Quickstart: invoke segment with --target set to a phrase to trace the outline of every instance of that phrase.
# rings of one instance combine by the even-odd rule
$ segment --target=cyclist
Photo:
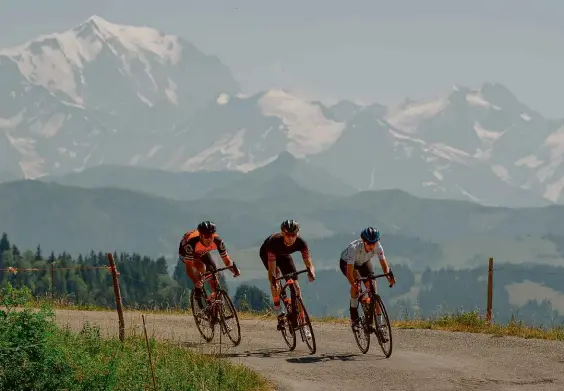
[[[364,277],[374,273],[371,259],[376,255],[378,256],[383,273],[389,273],[390,269],[387,262],[383,248],[380,242],[380,231],[370,226],[361,231],[360,238],[353,241],[342,251],[340,258],[340,269],[351,285],[350,294],[350,316],[353,326],[358,326],[358,296],[360,292],[360,285],[354,280],[360,276]],[[376,312],[379,326],[383,324],[382,313],[380,306],[376,304]],[[368,289],[370,282],[374,283],[375,292],[377,292],[376,281],[369,281],[365,281],[365,285]],[[388,281],[391,285],[395,284],[395,278],[387,276]]]
[[[308,277],[310,282],[315,280],[315,272],[314,267],[310,258],[308,244],[298,234],[300,228],[299,223],[295,220],[284,220],[281,224],[281,232],[275,233],[266,238],[259,250],[259,254],[265,268],[267,269],[274,309],[278,316],[278,322],[277,329],[280,330],[283,326],[283,322],[284,310],[280,304],[280,282],[273,283],[275,276],[280,276],[280,273],[285,274],[296,272],[296,268],[291,254],[297,251],[301,252],[302,258],[305,265],[308,270]],[[296,294],[301,298],[301,292],[296,275],[295,282]],[[312,337],[306,328],[306,335],[308,339]]]
[[[207,221],[203,221],[197,227],[197,229],[186,232],[183,236],[179,245],[179,260],[184,263],[186,273],[194,285],[195,292],[195,296],[201,308],[205,308],[202,299],[203,289],[203,284],[201,281],[201,274],[205,273],[207,269],[213,270],[217,269],[216,265],[210,254],[211,250],[217,250],[226,266],[232,266],[234,264],[227,253],[225,244],[221,238],[217,235],[215,222]],[[216,280],[213,278],[209,280],[209,284],[212,291],[212,299],[215,295],[216,289]],[[235,277],[240,276],[240,270],[236,266],[231,271]]]

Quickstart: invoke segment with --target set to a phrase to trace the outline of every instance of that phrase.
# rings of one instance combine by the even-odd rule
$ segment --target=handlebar
[[[369,274],[368,276],[364,277],[360,277],[355,280],[357,282],[365,281],[370,280],[375,280],[378,278],[385,277],[390,276],[388,277],[394,278],[393,272],[390,269],[389,273],[377,274],[379,275]],[[389,287],[392,287],[392,284],[390,284]]]
[[[209,276],[217,274],[222,271],[235,268],[236,269],[237,267],[235,263],[233,262],[231,266],[224,267],[214,270],[207,271],[201,275],[202,277],[202,279],[204,279]]]
[[[294,278],[298,275],[306,272],[309,273],[309,268],[308,270],[307,268],[302,270],[286,274],[281,276],[274,279],[274,282],[278,281],[282,279],[289,278]]]

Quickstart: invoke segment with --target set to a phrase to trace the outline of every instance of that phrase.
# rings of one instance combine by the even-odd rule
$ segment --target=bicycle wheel
[[[195,298],[195,293],[193,288],[190,295],[191,306],[194,319],[199,332],[206,342],[211,342],[214,336],[215,325],[211,322],[207,313],[208,309],[206,308],[202,308]],[[209,326],[210,331],[208,335],[204,331],[205,325]],[[208,297],[204,289],[203,292],[203,298],[204,300]]]
[[[280,330],[285,341],[290,351],[294,350],[296,346],[296,337],[295,330],[292,323],[292,316],[293,316],[291,303],[287,303],[284,299],[286,296],[282,297],[281,296],[281,300],[284,304],[286,310],[286,314],[284,317],[284,327]]]
[[[223,303],[222,304],[220,314],[220,319],[221,323],[224,333],[228,335],[234,346],[238,346],[241,341],[241,334],[240,325],[238,317],[237,312],[229,296],[223,289],[219,289],[218,293],[221,297]],[[231,320],[234,319],[234,324],[230,325],[227,324],[227,320]],[[226,316],[226,310],[229,310],[231,316]],[[234,335],[231,333],[234,332]]]
[[[359,327],[354,327],[351,323],[351,328],[356,341],[357,345],[362,353],[365,354],[368,352],[370,345],[370,332],[368,328],[368,322],[369,316],[371,309],[371,303],[367,303],[360,300],[359,301],[362,304],[359,306],[357,303],[357,308],[359,319]],[[362,309],[362,311],[358,311],[360,306]],[[360,299],[363,297],[358,297]]]
[[[316,343],[314,333],[309,316],[306,310],[302,300],[300,297],[296,296],[295,298],[296,302],[296,314],[298,318],[298,327],[303,340],[307,345],[310,351],[310,354],[314,354],[316,351]],[[304,327],[307,326],[310,332],[311,338],[306,338]],[[299,315],[303,312],[303,318]]]
[[[383,318],[384,322],[382,330],[378,326],[376,311],[376,306],[374,306],[374,324],[376,324],[378,341],[386,358],[390,357],[392,353],[392,331],[391,326],[386,308],[380,295],[376,294],[375,297],[377,303],[379,304],[382,311]],[[389,343],[389,348],[384,347]]]

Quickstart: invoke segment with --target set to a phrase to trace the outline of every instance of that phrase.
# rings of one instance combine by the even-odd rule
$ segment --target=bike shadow
[[[311,363],[315,363],[325,361],[332,361],[336,360],[343,361],[355,361],[359,354],[354,354],[323,354],[316,356],[293,357],[286,359],[287,362],[292,363],[304,364]]]
[[[233,357],[231,358],[237,357],[241,358],[246,357],[250,357],[267,358],[275,356],[282,354],[289,354],[288,349],[256,349],[252,350],[248,350],[243,352],[226,352],[221,355],[227,357]]]

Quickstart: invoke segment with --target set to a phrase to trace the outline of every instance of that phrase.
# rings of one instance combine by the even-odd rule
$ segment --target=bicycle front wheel
[[[306,344],[310,350],[310,354],[314,354],[316,351],[316,344],[314,332],[311,323],[309,316],[301,298],[297,296],[295,297],[296,303],[297,314],[298,320],[298,327],[303,340]],[[310,338],[308,338],[305,332],[306,326],[310,333]]]
[[[379,294],[375,295],[376,303],[378,303],[381,309],[382,313],[383,323],[381,328],[379,327],[377,319],[376,311],[374,311],[374,323],[376,326],[376,331],[379,343],[386,358],[390,357],[392,353],[392,332],[391,325],[386,308],[383,301]],[[376,306],[373,307],[376,309]]]
[[[224,333],[228,335],[234,346],[238,346],[241,341],[241,334],[240,325],[237,312],[230,298],[226,292],[221,289],[217,291],[221,297],[222,301],[220,316],[222,328]],[[228,320],[230,323],[228,324]]]

